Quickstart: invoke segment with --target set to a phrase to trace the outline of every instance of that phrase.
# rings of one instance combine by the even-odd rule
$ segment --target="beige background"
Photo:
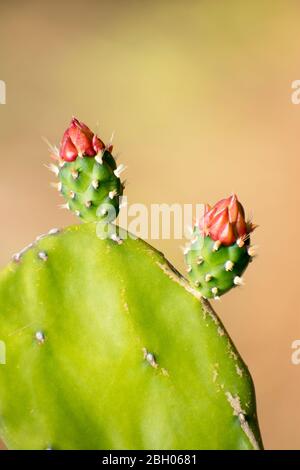
[[[76,223],[75,217],[58,209],[59,197],[48,185],[52,178],[43,165],[48,161],[47,149],[41,137],[57,143],[70,118],[74,114],[92,126],[99,122],[102,136],[107,141],[112,130],[116,131],[115,150],[121,153],[120,160],[128,165],[126,193],[130,202],[184,203],[213,202],[235,190],[259,227],[253,238],[261,253],[247,273],[245,287],[222,298],[216,308],[252,373],[256,386],[260,423],[266,449],[300,448],[299,410],[300,368],[291,363],[291,342],[300,337],[299,296],[299,151],[300,106],[291,103],[291,81],[300,79],[299,30],[300,3],[295,1],[91,1],[65,1],[58,2],[1,2],[0,37],[0,78],[7,83],[7,105],[0,105],[0,203],[1,207],[0,264],[4,267],[12,254],[30,242],[36,235],[53,227]],[[183,269],[179,240],[153,242],[179,269]]]

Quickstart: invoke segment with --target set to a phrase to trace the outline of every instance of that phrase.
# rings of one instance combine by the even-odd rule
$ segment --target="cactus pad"
[[[0,276],[0,339],[6,344],[6,365],[0,365],[0,434],[10,449],[256,449],[261,445],[256,415],[254,390],[250,375],[222,325],[211,308],[170,265],[161,254],[139,239],[100,240],[96,235],[96,224],[88,223],[68,228],[60,233],[52,231],[18,254]]]
[[[64,133],[60,145],[60,150],[48,143],[52,158],[56,161],[57,165],[51,164],[46,167],[60,178],[60,183],[51,183],[64,197],[66,201],[61,207],[72,211],[85,222],[101,221],[106,223],[111,222],[118,216],[120,205],[120,198],[123,193],[124,185],[120,179],[121,172],[125,169],[124,165],[117,166],[112,153],[113,147],[111,143],[106,146],[101,139],[88,128],[84,123],[73,117],[69,126]]]
[[[232,288],[241,285],[243,281],[241,277],[251,260],[251,257],[248,252],[249,244],[249,240],[240,245],[236,242],[229,246],[216,246],[216,242],[208,236],[204,237],[200,234],[199,229],[195,228],[192,242],[186,251],[185,258],[187,266],[188,276],[193,285],[198,289],[205,298],[217,298],[224,294]]]
[[[72,162],[64,162],[63,166],[59,169],[58,176],[60,180],[59,189],[67,202],[67,207],[74,212],[83,220],[87,222],[104,219],[107,221],[113,221],[119,212],[119,199],[123,192],[123,186],[117,172],[117,167],[114,159],[110,152],[106,150],[100,160],[99,157],[78,158]]]

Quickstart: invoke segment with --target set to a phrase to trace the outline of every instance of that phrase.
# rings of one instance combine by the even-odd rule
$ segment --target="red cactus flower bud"
[[[66,130],[63,137],[60,147],[60,155],[62,159],[68,162],[72,162],[72,161],[76,160],[77,156],[78,156],[78,152],[76,148],[73,144],[69,136],[68,131],[69,130]]]
[[[97,154],[105,149],[105,145],[97,135],[94,135],[92,141],[93,147],[96,153]]]
[[[83,132],[86,134],[89,139],[92,139],[94,134],[93,133],[89,128],[89,127],[82,122],[81,122],[74,117],[72,119],[72,123]]]
[[[68,133],[71,140],[73,144],[76,148],[79,154],[89,156],[95,156],[95,151],[92,144],[93,134],[91,130],[84,124],[78,121],[77,119],[73,118],[69,127]]]
[[[214,241],[218,241],[222,244],[226,246],[232,245],[234,243],[240,238],[244,239],[256,226],[246,223],[244,210],[236,195],[235,194],[219,201],[211,208],[206,204],[203,217],[201,220],[199,225],[202,232],[205,236],[210,236]]]
[[[61,143],[60,150],[60,155],[62,159],[69,162],[77,159],[78,155],[85,156],[95,156],[98,150],[94,149],[93,142],[94,135],[92,131],[83,123],[79,121],[75,118],[73,118],[68,128],[65,132]]]

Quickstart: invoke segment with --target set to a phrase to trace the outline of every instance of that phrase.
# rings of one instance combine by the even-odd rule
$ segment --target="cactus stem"
[[[232,271],[233,267],[234,267],[234,263],[230,260],[229,260],[227,261],[226,261],[225,265],[225,269],[228,273],[228,271]]]
[[[99,180],[93,180],[92,183],[92,185],[95,190],[98,189],[100,183]]]
[[[109,192],[109,198],[111,199],[115,199],[113,198],[117,195],[117,191],[115,190]]]
[[[255,248],[250,245],[250,235],[255,228],[253,224],[246,222],[244,210],[234,193],[233,194],[229,197],[218,201],[213,208],[206,204],[204,207],[204,212],[194,229],[191,249],[194,251],[185,254],[185,258],[186,266],[192,265],[195,269],[187,275],[193,285],[198,278],[200,281],[199,291],[206,294],[207,298],[213,298],[212,287],[217,285],[218,289],[218,296],[221,296],[237,285],[241,285],[238,279],[243,273],[251,261],[256,252]],[[203,264],[197,267],[196,263],[199,256],[204,258]],[[204,275],[209,272],[213,277],[214,281],[209,283],[210,277]],[[238,276],[234,284],[233,279]]]
[[[243,278],[239,277],[240,276],[235,276],[234,280],[233,281],[236,286],[242,286],[244,285],[244,281]]]
[[[117,178],[119,178],[122,172],[125,171],[126,168],[125,165],[121,164],[115,169],[117,170],[114,170],[114,173]]]
[[[46,252],[42,251],[38,253],[39,260],[40,258],[42,261],[46,261],[48,260],[48,256]]]
[[[205,276],[205,281],[208,282],[212,279],[213,276],[209,273],[208,272]]]
[[[45,336],[43,332],[41,331],[37,331],[35,335],[36,341],[37,339],[38,344],[43,344],[45,341]]]
[[[212,250],[214,252],[218,251],[219,247],[220,249],[221,243],[218,239],[214,244]]]

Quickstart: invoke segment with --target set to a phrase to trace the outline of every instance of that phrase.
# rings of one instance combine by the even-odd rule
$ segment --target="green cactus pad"
[[[243,273],[251,260],[251,256],[248,254],[249,238],[241,248],[236,242],[230,246],[221,246],[216,249],[215,242],[209,236],[203,237],[197,228],[195,228],[192,241],[189,247],[186,251],[185,258],[189,278],[194,287],[198,289],[205,298],[218,298],[234,287],[238,286],[242,281],[240,277]]]
[[[54,230],[17,255],[0,276],[0,340],[6,344],[6,365],[0,365],[0,433],[9,449],[256,449],[262,446],[257,421],[253,384],[248,371],[219,320],[211,308],[170,265],[161,254],[139,239],[99,239],[96,235],[96,223],[70,227],[58,234]],[[126,238],[127,232],[120,232],[121,238]]]
[[[115,171],[117,167],[114,159],[110,152],[105,151],[100,164],[95,157],[79,157],[73,162],[64,162],[63,166],[59,169],[59,178],[61,183],[59,189],[62,194],[65,198],[69,209],[76,213],[83,221],[89,222],[104,219],[107,221],[113,221],[119,212],[119,198],[123,193],[123,186]]]

